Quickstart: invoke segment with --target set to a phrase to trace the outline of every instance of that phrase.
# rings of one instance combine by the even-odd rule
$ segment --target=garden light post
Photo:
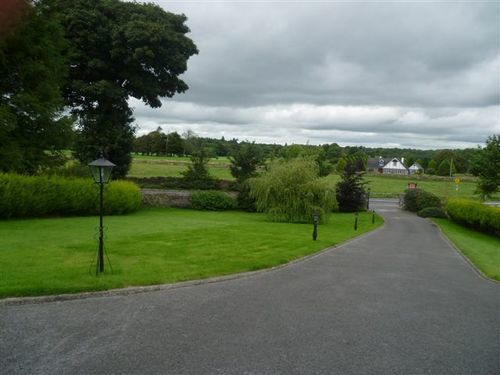
[[[313,227],[314,225],[313,234],[313,240],[316,241],[317,239],[317,228],[319,221],[320,216],[318,212],[316,210],[313,214]]]
[[[99,185],[100,189],[100,205],[99,212],[100,216],[99,227],[99,240],[98,255],[96,267],[96,274],[104,272],[104,255],[103,232],[103,199],[104,185],[110,180],[111,172],[115,164],[104,158],[102,154],[100,158],[88,164],[95,182]]]
[[[355,217],[354,230],[357,231],[358,227],[358,221],[359,213],[357,210],[355,213]]]

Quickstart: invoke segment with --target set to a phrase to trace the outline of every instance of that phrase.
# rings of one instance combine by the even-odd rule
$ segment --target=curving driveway
[[[132,295],[14,306],[0,305],[0,373],[84,374],[128,373],[133,374],[304,374],[415,374],[500,374],[500,283],[494,283],[481,278],[442,237],[430,222],[399,210],[394,203],[379,201],[372,204],[385,218],[387,224],[383,228],[308,260],[277,270],[229,281]]]

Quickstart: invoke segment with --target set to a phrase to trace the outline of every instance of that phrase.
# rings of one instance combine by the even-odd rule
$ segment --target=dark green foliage
[[[321,216],[321,220],[325,221],[329,213],[336,208],[335,194],[326,181],[319,179],[317,165],[313,160],[297,159],[286,162],[276,162],[270,165],[267,171],[258,177],[253,178],[249,180],[250,188],[250,194],[256,201],[257,211],[265,212],[272,221],[285,222],[297,222],[308,223],[312,222],[312,214],[317,211]]]
[[[444,159],[439,165],[437,170],[437,174],[440,176],[450,176],[450,164],[451,166],[451,177],[455,172],[456,174],[456,170],[454,162],[450,159]]]
[[[248,181],[245,181],[238,185],[237,207],[242,210],[249,212],[254,212],[257,210],[255,197],[254,199],[250,193],[250,185]]]
[[[500,236],[500,208],[488,206],[474,201],[462,199],[450,199],[446,205],[446,210],[450,218],[457,223],[488,233]]]
[[[405,191],[403,199],[404,208],[409,211],[413,212],[417,212],[425,208],[430,207],[441,207],[441,200],[435,195],[429,192],[419,189],[409,189]]]
[[[136,138],[133,145],[133,151],[145,155],[175,155],[179,156],[183,154],[184,150],[184,141],[178,133],[174,132],[167,134],[163,133],[160,126],[157,130]]]
[[[264,165],[264,155],[261,149],[254,143],[245,143],[239,145],[231,150],[229,157],[231,163],[230,167],[231,173],[239,183],[241,183],[249,178],[256,176],[258,168]]]
[[[477,185],[477,192],[481,194],[483,198],[487,198],[498,191],[500,186],[500,134],[489,136],[486,142],[486,147],[480,150],[476,155],[473,162],[472,173],[480,178]]]
[[[436,218],[447,218],[447,216],[444,210],[440,207],[427,207],[418,211],[418,216],[425,218],[429,217]]]
[[[0,174],[0,218],[29,217],[36,217],[48,215],[94,215],[98,213],[99,203],[99,186],[89,179],[37,176],[26,176],[14,174]],[[141,195],[137,185],[124,181],[114,181],[105,186],[104,201],[104,209],[106,214],[122,214],[135,211],[139,208],[141,201]]]
[[[251,212],[256,211],[256,203],[254,198],[250,194],[250,187],[247,180],[257,175],[258,168],[264,165],[265,160],[263,151],[254,143],[243,143],[233,147],[229,156],[231,174],[236,178],[238,186],[239,193],[237,198],[238,208]]]
[[[338,182],[336,186],[336,197],[340,212],[353,212],[366,209],[366,193],[364,187],[365,183],[363,179],[363,172],[359,172],[360,165],[362,165],[360,159],[348,158],[341,177],[341,181]]]
[[[134,97],[153,107],[161,107],[160,97],[171,97],[175,94],[185,92],[189,86],[178,77],[187,70],[187,59],[198,51],[193,42],[185,35],[189,30],[185,23],[187,17],[167,12],[157,5],[113,0],[46,0],[54,14],[59,18],[69,42],[67,53],[70,68],[64,91],[65,97],[73,113],[79,117],[78,128],[79,132],[75,154],[82,163],[87,163],[96,157],[101,149],[105,150],[106,157],[117,165],[113,172],[115,176],[125,176],[129,168],[134,134],[132,112],[128,105],[128,97]]]
[[[417,197],[417,206],[418,210],[421,210],[428,207],[441,207],[442,205],[440,198],[432,193],[419,189],[419,193]]]
[[[211,190],[201,191],[193,192],[191,198],[192,208],[200,210],[209,210],[213,211],[228,210],[235,208],[236,204],[235,200],[230,196],[224,192]]]
[[[113,178],[124,178],[127,174],[132,160],[131,155],[134,137],[134,129],[131,125],[133,120],[132,116],[132,112],[128,107],[127,101],[123,101],[121,104],[115,103],[108,111],[102,110],[106,107],[103,104],[99,110],[90,110],[86,113],[80,115],[80,125],[76,133],[74,152],[76,159],[84,165],[100,157],[101,151],[103,152],[104,156],[116,165],[113,171]]]
[[[415,212],[419,211],[419,209],[417,203],[417,198],[420,191],[420,189],[408,189],[407,191],[406,189],[403,199],[403,203],[404,209],[409,210],[407,211]]]
[[[65,44],[62,30],[56,20],[47,13],[43,5],[37,2],[35,6],[25,4],[20,22],[9,32],[3,35],[0,41],[0,171],[12,171],[31,174],[65,163],[61,150],[68,146],[71,140],[71,121],[60,113],[64,103],[60,91],[66,72],[66,61],[62,54]]]
[[[210,159],[202,140],[198,139],[197,142],[193,141],[193,147],[191,159],[191,163],[188,167],[186,171],[182,172],[185,183],[193,188],[202,190],[213,189],[217,186],[216,180],[210,175],[207,166],[207,164]]]

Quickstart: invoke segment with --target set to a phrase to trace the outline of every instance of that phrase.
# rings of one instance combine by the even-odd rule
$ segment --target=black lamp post
[[[354,230],[357,231],[358,227],[358,221],[359,213],[357,210],[355,213],[355,217]]]
[[[114,164],[103,157],[102,153],[100,158],[88,164],[95,182],[99,185],[100,189],[100,209],[99,240],[98,257],[96,267],[96,274],[104,272],[104,255],[103,232],[103,198],[104,184],[110,181],[111,172],[115,164]]]
[[[317,240],[317,227],[319,222],[320,216],[319,212],[315,211],[313,214],[313,227],[314,225],[313,232],[313,239],[314,241]]]

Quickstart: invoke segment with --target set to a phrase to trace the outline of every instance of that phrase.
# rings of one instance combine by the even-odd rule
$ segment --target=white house
[[[383,168],[383,174],[391,174],[406,175],[409,173],[407,168],[406,168],[403,163],[404,161],[404,157],[400,160],[396,158],[392,158]]]
[[[418,171],[422,171],[423,173],[423,168],[421,166],[418,162],[414,162],[408,169],[408,173],[411,174],[417,173]]]

